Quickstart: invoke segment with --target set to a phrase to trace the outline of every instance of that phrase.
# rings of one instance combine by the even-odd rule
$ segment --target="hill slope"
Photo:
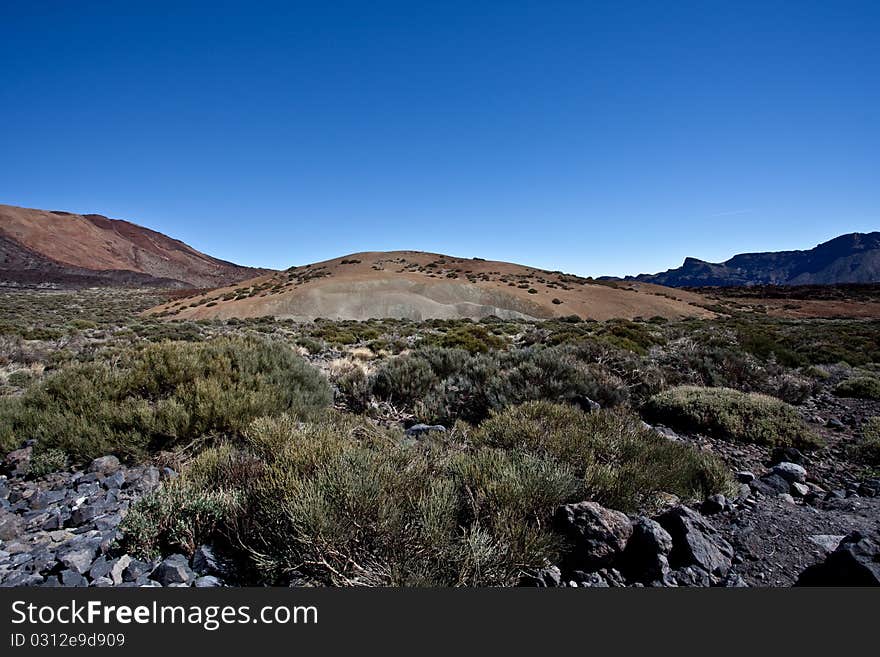
[[[88,285],[143,284],[189,287],[215,287],[250,278],[264,271],[240,266],[205,255],[180,241],[129,222],[93,214],[83,215],[57,211],[47,211],[0,205],[0,284],[26,285],[47,284],[78,286]]]
[[[418,320],[433,318],[480,318],[493,315],[505,318],[546,318],[573,315],[601,320],[618,317],[653,317],[712,316],[710,312],[693,304],[705,302],[699,295],[642,283],[601,283],[575,276],[508,263],[454,257],[414,251],[360,253],[258,277],[242,284],[179,300],[153,309],[151,313],[177,319],[191,319],[271,316],[302,321],[318,318],[359,320],[384,317]]]
[[[654,283],[671,287],[694,286],[789,285],[807,285],[880,282],[880,232],[854,233],[843,235],[821,244],[810,250],[739,254],[722,263],[711,263],[687,257],[681,267],[653,275],[645,274],[625,279]]]

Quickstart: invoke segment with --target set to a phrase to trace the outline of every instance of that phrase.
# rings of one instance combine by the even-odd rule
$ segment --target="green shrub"
[[[168,482],[155,492],[138,500],[126,516],[120,527],[123,537],[121,544],[126,551],[137,558],[148,560],[170,552],[181,552],[192,555],[196,548],[215,534],[220,524],[234,518],[237,502],[235,494],[222,490],[205,490],[184,480]]]
[[[837,385],[834,392],[837,396],[863,399],[880,400],[880,378],[869,376],[857,376],[844,381]]]
[[[34,377],[33,373],[28,370],[19,370],[9,374],[7,381],[9,385],[20,388],[25,388],[30,384]]]
[[[200,542],[212,540],[237,553],[253,583],[280,583],[293,573],[330,585],[513,585],[522,574],[557,560],[564,545],[550,528],[550,518],[558,504],[582,499],[586,493],[631,510],[660,490],[687,495],[728,490],[730,480],[720,463],[687,447],[669,442],[643,430],[634,416],[609,412],[590,416],[570,407],[536,403],[496,414],[474,432],[473,440],[460,442],[448,437],[430,441],[405,441],[399,430],[387,430],[356,417],[331,412],[306,422],[286,416],[256,420],[248,430],[246,447],[224,444],[205,450],[174,480],[133,507],[123,526],[123,547],[135,555],[151,556],[161,550],[190,552]],[[648,475],[648,464],[658,465],[656,475]]]
[[[463,325],[445,333],[435,340],[436,344],[441,347],[457,349],[463,349],[471,353],[485,353],[492,350],[503,349],[506,345],[506,341],[502,338],[489,332],[483,325]]]
[[[688,431],[699,431],[725,439],[771,446],[791,446],[812,450],[822,445],[822,439],[805,425],[795,409],[782,401],[766,395],[755,393],[745,393],[726,388],[710,388],[690,386],[681,386],[656,395],[649,400],[643,411],[649,421],[661,422],[677,429]]]
[[[38,477],[62,470],[67,467],[68,457],[62,450],[56,449],[49,449],[37,452],[32,457],[27,468],[27,474],[32,477]]]
[[[490,411],[531,400],[545,400],[556,401],[589,398],[605,406],[615,405],[626,398],[626,389],[621,383],[578,359],[574,350],[566,347],[541,349],[526,349],[470,355],[463,350],[434,348],[420,350],[389,361],[381,366],[374,379],[373,392],[381,399],[399,403],[411,409],[424,421],[447,423],[460,419],[476,423],[486,418]]]
[[[413,444],[403,441],[400,433],[379,428],[353,416],[331,413],[304,423],[292,417],[258,419],[247,432],[248,448],[244,450],[225,445],[207,449],[171,485],[138,503],[125,520],[123,545],[135,555],[152,555],[161,550],[190,550],[201,541],[215,540],[237,551],[255,582],[280,583],[293,571],[330,585],[512,585],[526,569],[539,568],[557,556],[558,540],[545,527],[555,505],[569,498],[577,487],[568,469],[527,455],[486,448],[465,451],[442,444]]]
[[[857,458],[872,466],[880,466],[880,417],[871,417],[864,421],[861,430],[861,437],[855,446],[855,453]]]
[[[0,400],[0,441],[6,443],[35,438],[42,449],[59,448],[76,460],[87,460],[110,452],[123,457],[141,457],[147,449],[167,448],[207,435],[241,432],[255,417],[327,406],[331,401],[331,390],[323,377],[283,344],[253,339],[225,338],[201,343],[160,343],[123,351],[92,362],[74,364],[44,379],[20,397]]]
[[[712,455],[700,452],[688,445],[671,441],[644,427],[637,416],[622,410],[585,413],[571,406],[539,402],[530,402],[495,413],[482,423],[473,435],[475,444],[527,453],[570,468],[578,481],[580,499],[592,499],[612,508],[633,511],[649,503],[658,492],[673,493],[682,497],[703,499],[708,494],[731,491],[731,478],[724,464]]]

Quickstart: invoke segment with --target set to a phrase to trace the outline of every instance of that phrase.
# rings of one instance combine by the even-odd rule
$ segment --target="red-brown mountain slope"
[[[223,286],[253,277],[267,271],[237,265],[205,255],[180,241],[127,221],[111,219],[97,214],[82,215],[57,211],[48,211],[0,205],[0,284],[13,285],[50,284],[71,285],[150,284],[201,288]]]

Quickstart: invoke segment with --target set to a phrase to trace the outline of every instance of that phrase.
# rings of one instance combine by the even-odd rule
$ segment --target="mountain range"
[[[168,318],[197,319],[271,316],[298,320],[391,317],[418,320],[434,318],[548,318],[572,315],[590,319],[709,316],[704,295],[673,288],[715,286],[803,285],[880,282],[880,232],[845,234],[809,250],[739,254],[720,264],[687,258],[681,267],[657,274],[615,279],[593,279],[511,263],[417,251],[364,252],[280,271],[245,267],[206,255],[178,240],[130,222],[98,215],[38,210],[0,204],[0,287],[159,286],[196,289],[188,297],[178,298],[151,311]]]
[[[808,250],[738,254],[720,264],[687,257],[681,267],[656,274],[644,274],[624,279],[675,287],[778,285],[813,285],[880,282],[880,232],[844,234]]]

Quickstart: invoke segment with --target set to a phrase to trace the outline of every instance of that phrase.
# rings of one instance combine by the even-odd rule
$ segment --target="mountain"
[[[261,276],[240,284],[177,300],[148,311],[154,314],[175,319],[242,318],[265,316],[302,321],[318,318],[358,320],[387,317],[418,320],[433,318],[480,318],[493,315],[503,318],[548,318],[572,315],[600,320],[609,318],[711,316],[710,312],[697,305],[706,302],[700,295],[644,283],[603,283],[558,272],[552,272],[515,264],[412,251],[359,253]]]
[[[208,256],[177,240],[127,221],[112,219],[96,214],[81,215],[67,212],[29,209],[0,204],[0,285],[15,286],[47,285],[76,287],[102,285],[153,285],[200,288],[221,286],[250,278],[266,271],[237,265]]]
[[[880,282],[880,232],[846,234],[823,243],[810,250],[738,254],[723,263],[711,263],[687,257],[681,267],[652,275],[644,274],[626,279],[674,287],[693,286],[805,285]]]

